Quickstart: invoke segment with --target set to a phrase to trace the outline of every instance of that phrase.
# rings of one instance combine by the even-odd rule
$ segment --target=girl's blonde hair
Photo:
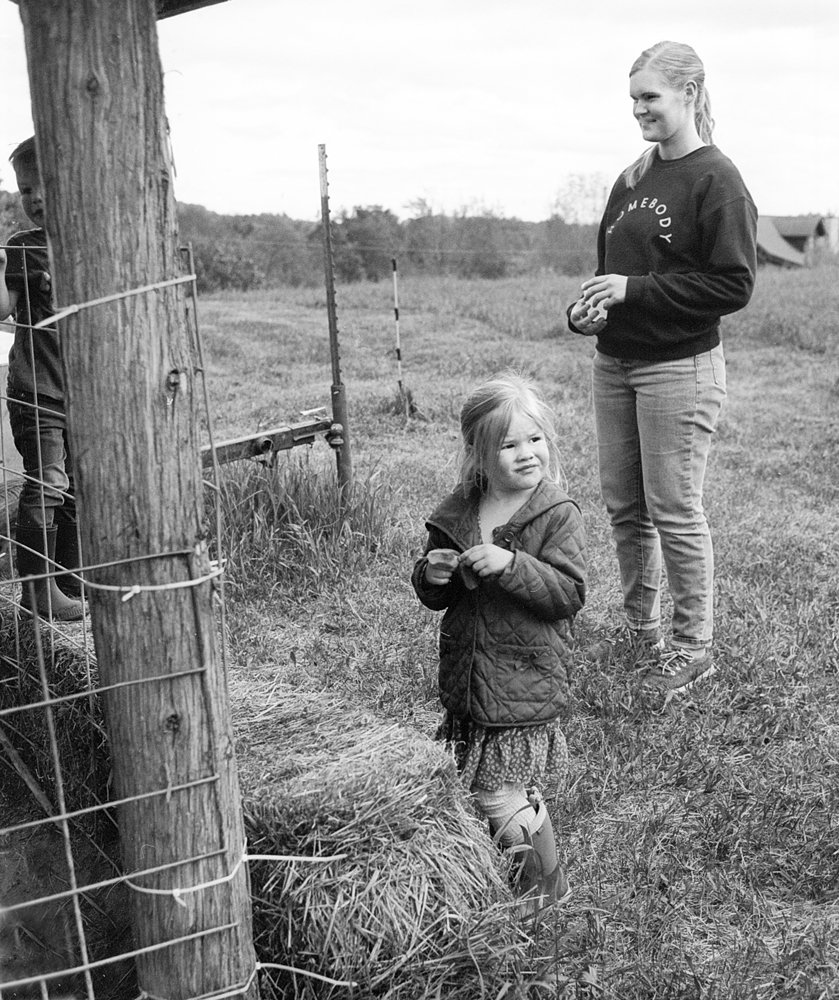
[[[555,483],[563,480],[554,414],[544,401],[534,381],[526,376],[514,371],[506,371],[479,385],[468,397],[462,407],[460,417],[462,440],[460,481],[465,493],[476,487],[483,493],[497,471],[499,452],[514,414],[521,414],[531,419],[545,436],[550,460],[546,478]]]
[[[705,84],[705,72],[703,63],[693,48],[687,44],[670,41],[661,41],[642,52],[632,65],[629,76],[645,68],[654,69],[673,89],[681,89],[691,80],[697,87],[694,109],[694,120],[699,137],[706,144],[711,144],[714,122],[711,113],[710,99]],[[628,188],[633,189],[645,174],[656,154],[656,144],[647,150],[622,173]]]

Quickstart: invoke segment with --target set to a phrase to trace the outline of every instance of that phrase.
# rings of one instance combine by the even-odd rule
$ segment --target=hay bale
[[[501,860],[462,789],[452,760],[439,744],[414,730],[386,721],[329,695],[277,685],[271,673],[235,672],[231,692],[249,853],[308,858],[335,857],[335,861],[254,861],[250,863],[256,951],[261,962],[301,971],[266,970],[263,997],[363,997],[408,1000],[445,996],[450,1000],[515,994],[533,944],[520,923]],[[110,762],[98,697],[77,699],[55,710],[67,805],[72,809],[106,800]],[[53,791],[52,764],[40,710],[4,717],[5,732],[13,719],[15,745],[49,796]],[[0,685],[0,705],[24,704],[41,697],[32,637],[22,630],[21,662]],[[69,647],[58,650],[50,681],[56,695],[89,689],[85,658]],[[82,832],[101,843],[106,831],[100,827]],[[0,626],[0,642],[12,637],[8,623]],[[94,880],[93,866],[79,875]],[[334,984],[356,982],[354,988]]]
[[[249,853],[332,860],[320,861],[251,862],[255,939],[259,959],[326,977],[323,981],[292,972],[269,970],[272,985],[263,986],[266,996],[323,997],[386,997],[390,1000],[445,996],[451,1000],[500,995],[519,981],[530,939],[522,929],[499,856],[464,794],[453,762],[440,746],[418,732],[383,721],[321,693],[274,688],[270,700],[259,698],[262,712],[245,721],[246,704],[239,703],[240,762]]]
[[[44,708],[21,708],[43,701],[34,623],[28,617],[15,621],[13,610],[2,608],[0,616],[0,709],[20,709],[0,718],[4,744],[12,746],[23,767],[3,769],[6,794],[28,796],[32,789],[25,786],[26,770],[54,807],[57,799],[54,763]],[[107,801],[110,772],[110,755],[98,696],[92,695],[54,704],[52,710],[65,802],[68,811],[85,809]],[[57,698],[89,692],[98,681],[90,643],[88,653],[79,641],[83,625],[62,626],[73,638],[40,624],[40,640],[51,697]],[[113,821],[106,810],[79,817],[76,823],[90,833],[106,828],[111,831]],[[0,746],[0,760],[7,755]]]
[[[23,483],[14,480],[6,474],[5,470],[0,465],[0,580],[11,579],[14,575],[14,562],[13,541],[17,519],[18,503]]]
[[[39,820],[56,812],[58,799],[52,751],[43,708],[28,708],[0,717],[0,971],[0,983],[78,964],[74,902],[69,899],[43,901],[67,889],[69,878],[62,831],[53,823],[7,832],[9,828]],[[69,812],[107,802],[110,760],[98,696],[93,695],[55,704],[52,711],[65,805]],[[43,700],[34,625],[28,618],[17,623],[7,609],[0,617],[0,708],[13,709]],[[95,962],[131,949],[131,930],[128,924],[128,890],[120,885],[87,891],[77,902],[84,925],[88,957]],[[69,837],[76,879],[82,885],[113,878],[119,871],[117,830],[110,809],[74,817],[69,823]],[[55,697],[89,692],[96,679],[96,665],[72,639],[41,624],[40,637],[50,692]],[[133,962],[125,961],[93,971],[97,997],[114,998],[127,996],[134,981]],[[32,904],[9,913],[4,908],[28,902]],[[84,990],[76,976],[72,984]],[[82,626],[73,626],[77,638]]]

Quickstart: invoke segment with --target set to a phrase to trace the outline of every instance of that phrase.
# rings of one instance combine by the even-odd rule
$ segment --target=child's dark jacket
[[[15,312],[16,327],[14,342],[9,354],[8,386],[11,390],[30,393],[56,400],[64,400],[64,380],[58,333],[54,327],[31,330],[31,326],[53,315],[51,284],[48,277],[50,265],[45,231],[39,228],[16,233],[8,239],[6,278],[7,288],[19,294]]]
[[[477,589],[469,589],[458,572],[446,586],[434,586],[425,581],[426,557],[417,561],[411,580],[421,602],[433,610],[445,610],[440,633],[439,689],[443,706],[453,714],[486,726],[521,726],[543,724],[556,718],[568,698],[569,623],[585,601],[585,535],[579,508],[560,488],[544,480],[509,522],[494,531],[493,543],[514,552],[513,562],[500,576],[480,580]],[[478,494],[467,496],[458,487],[434,512],[426,523],[429,534],[426,550],[450,547],[462,552],[474,544]]]

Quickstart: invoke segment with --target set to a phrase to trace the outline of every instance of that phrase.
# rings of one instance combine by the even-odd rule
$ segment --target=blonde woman
[[[756,207],[735,165],[712,143],[712,120],[703,64],[691,46],[665,40],[642,52],[629,71],[632,110],[649,148],[617,178],[599,228],[597,276],[583,282],[581,297],[567,310],[571,330],[598,338],[592,372],[601,490],[609,514],[621,574],[625,623],[618,634],[595,645],[591,656],[648,667],[648,682],[674,696],[713,672],[713,546],[703,507],[703,487],[710,444],[726,394],[725,364],[720,335],[720,317],[744,308],[752,294],[756,268]],[[660,601],[663,560],[673,606],[671,635],[665,645],[661,632]]]

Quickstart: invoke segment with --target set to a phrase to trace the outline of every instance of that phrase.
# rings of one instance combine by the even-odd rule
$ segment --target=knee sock
[[[536,821],[536,812],[528,800],[523,786],[510,782],[505,782],[499,791],[491,791],[476,789],[475,796],[478,804],[489,821],[494,836],[502,847],[509,848],[526,842],[521,828],[532,830]]]

